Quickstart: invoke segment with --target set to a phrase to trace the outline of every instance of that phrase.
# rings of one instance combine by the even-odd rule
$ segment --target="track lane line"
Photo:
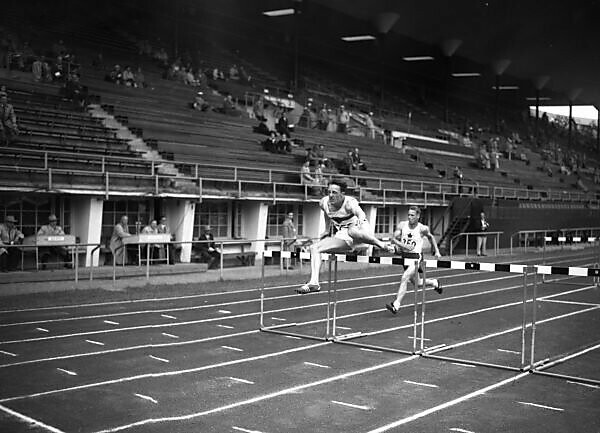
[[[54,427],[32,418],[19,412],[13,410],[3,405],[0,405],[0,410],[30,425],[34,425],[35,426],[43,429],[52,433],[65,433],[65,432]]]

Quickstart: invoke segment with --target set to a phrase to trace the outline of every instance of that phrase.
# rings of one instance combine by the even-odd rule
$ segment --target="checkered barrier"
[[[544,240],[547,244],[548,242],[569,243],[592,243],[598,240],[598,237],[591,237],[569,236],[560,236],[556,237],[546,236],[545,235]]]
[[[423,260],[427,268],[433,268],[498,272],[517,273],[522,274],[529,265],[519,264],[488,263],[439,260]],[[339,262],[347,262],[377,264],[398,265],[408,265],[413,263],[415,258],[406,258],[390,256],[386,257],[365,256],[352,254],[337,254],[321,253],[321,259],[325,261],[332,260]],[[600,268],[568,267],[562,267],[543,265],[534,265],[536,273],[544,275],[561,275],[591,277],[600,277]],[[307,252],[300,253],[287,251],[282,252],[278,251],[264,251],[264,257],[281,258],[289,258],[310,259],[311,254]]]

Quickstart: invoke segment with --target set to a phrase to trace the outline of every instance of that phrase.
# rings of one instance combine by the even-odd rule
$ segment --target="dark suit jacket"
[[[198,244],[198,248],[202,251],[208,251],[208,248],[213,247],[211,248],[216,248],[214,241],[214,235],[211,233],[203,233],[199,236],[198,240],[201,241],[205,241],[209,240],[214,242],[210,242]]]

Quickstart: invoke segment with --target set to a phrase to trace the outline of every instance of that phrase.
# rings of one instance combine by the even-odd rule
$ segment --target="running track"
[[[361,348],[258,331],[258,290],[241,281],[239,290],[215,294],[189,295],[89,304],[0,311],[0,432],[384,432],[533,432],[600,432],[600,389],[596,386],[536,375]],[[439,354],[475,361],[520,366],[523,276],[516,274],[447,270],[428,270],[428,274],[444,281],[444,295],[427,291],[424,347],[454,347]],[[549,371],[600,380],[597,366],[600,361],[600,291],[586,278],[550,277],[548,283],[538,286],[538,293],[536,361],[572,352],[579,355]],[[373,265],[366,276],[340,279],[338,286],[339,333],[369,332],[374,334],[354,341],[404,350],[412,349],[412,294],[410,290],[398,315],[392,315],[383,308],[395,292],[401,267]],[[288,284],[266,288],[265,324],[299,323],[292,331],[316,336],[324,334],[327,292],[298,296]],[[590,250],[549,253],[552,262],[559,266],[593,266],[599,252]],[[518,263],[535,263],[539,257],[515,257],[503,259]]]

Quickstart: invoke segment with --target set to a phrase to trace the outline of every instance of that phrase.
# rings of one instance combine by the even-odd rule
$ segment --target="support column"
[[[167,219],[167,223],[176,241],[189,242],[193,241],[195,212],[196,202],[189,200],[169,198],[164,201],[164,215]],[[185,263],[190,263],[191,259],[192,243],[181,244],[180,262]]]
[[[241,228],[243,236],[248,239],[264,239],[266,236],[268,209],[268,204],[259,202],[244,202],[240,204],[242,210],[241,215],[242,215]],[[262,253],[265,248],[264,242],[260,241],[258,242],[254,242],[251,247],[257,254],[257,258],[262,257]]]
[[[94,197],[76,197],[71,199],[71,234],[79,238],[79,243],[84,244],[100,244],[102,231],[103,203],[102,199]],[[94,266],[98,266],[99,262],[99,248],[92,255],[93,246],[89,246],[85,248],[86,255],[84,263],[86,267]]]

